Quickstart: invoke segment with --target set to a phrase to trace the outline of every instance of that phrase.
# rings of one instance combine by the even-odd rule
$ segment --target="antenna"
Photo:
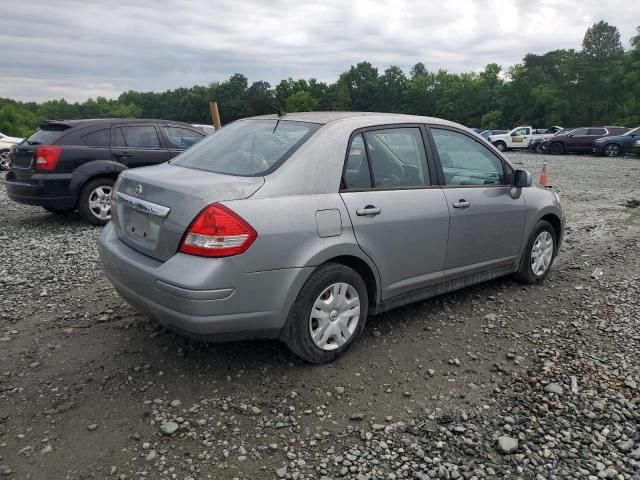
[[[258,99],[275,110],[278,116],[282,116],[286,115],[286,113],[284,109],[275,105],[264,98],[262,97],[257,97]]]

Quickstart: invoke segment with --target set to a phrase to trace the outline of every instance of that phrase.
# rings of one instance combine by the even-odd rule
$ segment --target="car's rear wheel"
[[[550,271],[556,252],[557,239],[555,231],[551,224],[541,219],[536,226],[528,242],[518,270],[515,277],[521,282],[531,284],[538,283],[544,280]]]
[[[313,363],[325,363],[333,360],[346,350],[360,333],[364,327],[368,311],[368,295],[365,283],[359,274],[351,268],[340,264],[328,263],[314,271],[301,290],[290,312],[285,333],[285,340],[291,351],[306,361]]]
[[[564,153],[564,147],[561,143],[555,142],[557,143],[552,143],[550,146],[550,153],[553,155],[560,155]]]
[[[86,221],[94,225],[101,226],[105,225],[111,218],[111,197],[114,181],[113,179],[105,177],[100,177],[92,180],[85,184],[80,193],[78,203],[78,210],[81,217]]]
[[[505,152],[507,148],[505,143],[501,141],[497,141],[499,142],[495,142],[494,145],[500,152]]]
[[[58,215],[63,215],[71,213],[75,211],[75,208],[63,209],[53,208],[47,207],[43,207],[47,212]]]
[[[10,169],[10,165],[9,150],[1,150],[0,153],[0,170],[1,170],[5,171]]]
[[[619,145],[615,143],[609,143],[604,146],[603,151],[604,155],[608,157],[616,157],[620,154],[621,150]]]

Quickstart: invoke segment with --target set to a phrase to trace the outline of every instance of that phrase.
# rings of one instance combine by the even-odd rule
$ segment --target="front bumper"
[[[217,259],[204,258],[178,253],[164,263],[141,254],[118,239],[113,225],[109,223],[104,229],[99,240],[99,253],[104,273],[122,297],[143,313],[167,327],[189,335],[219,341],[252,338],[279,338],[294,299],[313,268],[289,268],[259,272],[244,273],[238,269],[237,257]]]
[[[71,181],[71,174],[36,174],[32,175],[29,181],[22,181],[17,179],[14,171],[9,171],[6,176],[6,184],[7,194],[11,200],[23,204],[40,206],[59,209],[70,209],[75,207],[76,203],[76,196],[71,193],[69,188]]]

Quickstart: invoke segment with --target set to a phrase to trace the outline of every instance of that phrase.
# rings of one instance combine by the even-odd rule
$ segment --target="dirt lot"
[[[95,248],[100,229],[84,226],[76,215],[58,216],[10,202],[0,184],[0,478],[41,479],[113,478],[118,479],[365,479],[585,478],[640,479],[640,223],[640,209],[625,201],[640,198],[640,158],[609,159],[571,156],[549,158],[551,179],[569,217],[566,241],[548,280],[542,286],[524,287],[508,277],[371,318],[361,340],[342,358],[332,365],[312,366],[300,362],[277,342],[253,342],[205,345],[177,336],[151,323],[126,305],[102,277]],[[515,163],[538,176],[544,156],[508,154]]]

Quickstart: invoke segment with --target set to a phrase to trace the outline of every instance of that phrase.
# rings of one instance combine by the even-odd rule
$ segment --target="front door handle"
[[[463,199],[461,199],[458,201],[453,203],[453,206],[454,208],[465,209],[471,206],[471,203]]]
[[[376,207],[372,205],[368,205],[363,208],[359,209],[356,210],[356,214],[359,216],[365,216],[372,217],[377,215],[381,213],[381,209]]]

